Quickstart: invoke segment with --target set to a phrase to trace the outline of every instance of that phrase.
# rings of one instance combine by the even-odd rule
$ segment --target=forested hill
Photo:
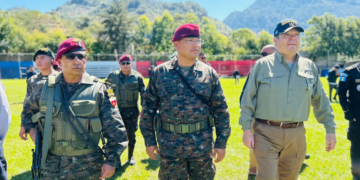
[[[195,2],[175,3],[164,2],[155,0],[129,0],[127,9],[130,14],[138,17],[144,14],[152,21],[157,17],[160,17],[167,9],[172,15],[179,14],[184,15],[187,13],[193,13],[201,19],[203,16],[207,17],[207,11],[202,7]],[[108,7],[112,0],[69,0],[69,1],[55,10],[61,17],[69,19],[75,20],[81,17],[95,17],[96,19],[96,14],[99,14],[103,9]],[[218,30],[222,33],[229,36],[232,30],[222,22],[218,20],[211,18],[211,19],[215,24]]]
[[[271,33],[273,32],[278,22],[284,19],[292,18],[298,21],[300,25],[307,29],[308,27],[307,22],[314,15],[320,16],[327,12],[338,17],[344,17],[353,16],[360,17],[360,0],[257,0],[253,5],[241,12],[237,11],[231,13],[224,21],[224,23],[233,29],[245,28],[246,27],[256,32],[260,32],[262,29],[266,30]]]

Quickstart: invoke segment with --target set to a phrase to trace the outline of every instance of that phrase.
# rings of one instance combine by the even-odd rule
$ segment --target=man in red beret
[[[118,108],[124,121],[129,141],[128,150],[128,163],[131,165],[135,165],[135,159],[133,154],[136,141],[136,132],[138,128],[138,124],[139,110],[138,106],[139,92],[141,97],[141,101],[143,101],[143,96],[145,92],[145,86],[142,75],[136,71],[132,69],[133,65],[132,57],[128,54],[124,54],[119,59],[120,69],[110,73],[105,81],[111,85],[110,90],[114,92],[115,94],[117,105]],[[119,163],[119,167],[122,165]]]
[[[140,122],[140,128],[145,141],[146,149],[147,153],[151,159],[156,159],[154,151],[160,156],[160,162],[159,179],[214,179],[215,175],[215,166],[213,160],[215,157],[215,163],[221,162],[225,155],[225,150],[227,142],[231,132],[229,121],[229,113],[228,108],[222,88],[216,71],[211,67],[197,60],[203,41],[200,36],[199,26],[192,24],[184,24],[177,29],[172,40],[177,51],[177,55],[173,56],[171,60],[156,67],[150,78],[144,97],[143,110]],[[212,130],[214,126],[216,130],[216,140],[214,145]],[[157,139],[155,137],[154,125],[155,126]],[[157,142],[159,144],[160,152],[157,146]],[[153,123],[155,117],[156,124]]]
[[[110,101],[115,95],[111,92],[107,91],[107,86],[97,78],[86,73],[85,70],[87,59],[84,42],[77,38],[71,38],[62,42],[59,47],[57,55],[55,59],[62,68],[62,72],[56,76],[49,76],[47,80],[36,86],[25,102],[22,114],[22,125],[36,143],[36,147],[42,142],[42,153],[41,157],[40,168],[34,168],[35,175],[42,179],[102,179],[111,177],[115,171],[115,166],[118,162],[118,156],[126,149],[128,142],[126,131],[118,109],[113,106]],[[98,146],[101,137],[103,137],[103,149]],[[43,141],[39,141],[35,138],[42,138]]]

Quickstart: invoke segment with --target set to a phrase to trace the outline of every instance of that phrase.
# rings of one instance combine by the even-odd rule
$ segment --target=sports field
[[[337,144],[335,150],[329,153],[325,152],[325,130],[323,126],[317,122],[312,113],[308,122],[305,123],[307,139],[307,153],[311,155],[310,159],[305,161],[299,177],[300,180],[352,180],[350,170],[350,156],[349,152],[350,144],[346,137],[346,133],[349,122],[343,119],[343,111],[338,103],[332,103],[335,116],[335,120],[338,128],[336,131],[337,137]],[[5,86],[8,99],[11,107],[12,117],[12,123],[4,144],[5,156],[8,162],[8,177],[15,180],[21,180],[32,179],[31,174],[31,170],[32,157],[31,150],[35,144],[29,140],[25,142],[20,139],[18,135],[21,122],[20,115],[22,110],[22,106],[26,91],[26,84],[25,80],[2,80]],[[234,85],[234,79],[221,79],[222,86],[224,90],[229,108],[231,121],[232,133],[229,139],[225,159],[216,165],[217,172],[216,179],[242,180],[246,180],[249,166],[248,160],[249,158],[249,151],[242,143],[242,132],[241,127],[238,123],[239,115],[239,98],[245,79],[241,79],[240,85]],[[140,130],[137,133],[137,142],[135,150],[135,156],[137,163],[135,166],[130,166],[126,163],[114,175],[111,179],[157,179],[159,166],[159,162],[154,160],[150,160],[145,151],[144,142]],[[325,78],[320,78],[327,93],[328,91],[328,85]],[[127,152],[126,150],[121,158],[123,162],[127,162]]]

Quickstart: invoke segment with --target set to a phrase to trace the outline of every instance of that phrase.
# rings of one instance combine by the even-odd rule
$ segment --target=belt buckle
[[[297,122],[296,128],[297,127],[298,127],[300,123],[301,122]]]
[[[270,126],[271,125],[269,120],[268,119],[267,124]]]
[[[182,133],[189,133],[190,132],[189,127],[189,125],[185,124],[187,125],[181,125]]]
[[[281,121],[280,126],[282,129],[283,122],[282,123]]]

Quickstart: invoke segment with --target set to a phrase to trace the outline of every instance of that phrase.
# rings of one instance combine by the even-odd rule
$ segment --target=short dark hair
[[[204,56],[206,54],[204,52],[200,52],[199,56]]]

